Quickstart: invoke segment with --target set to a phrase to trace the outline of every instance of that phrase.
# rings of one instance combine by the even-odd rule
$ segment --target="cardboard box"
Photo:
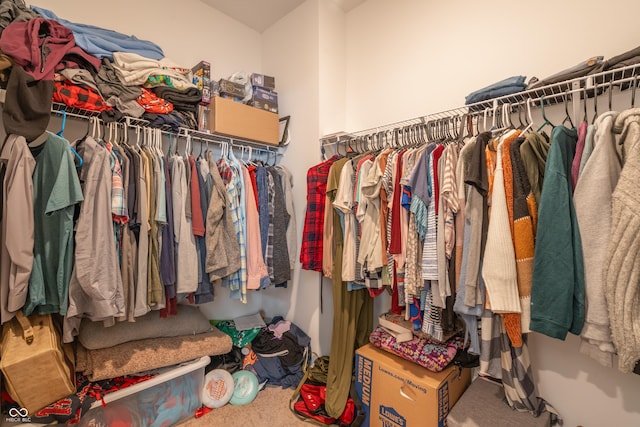
[[[261,74],[253,73],[251,77],[252,86],[262,87],[263,88],[272,90],[275,89],[275,79],[274,77]]]
[[[237,102],[219,97],[214,97],[210,106],[211,110],[209,124],[211,132],[232,137],[273,145],[279,145],[279,118],[277,114],[262,110]]]
[[[448,413],[470,383],[470,370],[451,366],[438,373],[432,372],[418,365],[368,344],[356,351],[356,391],[362,402],[365,418],[363,425],[373,427],[445,427]]]
[[[245,86],[241,84],[228,80],[220,79],[218,83],[219,87],[219,91],[221,94],[225,94],[240,98],[240,99],[244,99],[245,95]]]
[[[202,105],[208,105],[211,100],[211,91],[210,70],[210,66],[209,62],[205,61],[200,61],[197,65],[192,68],[193,78],[192,82],[202,91]]]

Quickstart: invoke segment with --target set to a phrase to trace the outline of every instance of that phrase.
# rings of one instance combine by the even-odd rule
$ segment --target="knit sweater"
[[[519,138],[512,143],[511,150],[511,159],[513,175],[513,214],[512,223],[514,232],[513,238],[516,261],[517,278],[521,309],[521,330],[522,334],[529,333],[531,293],[534,253],[534,245],[537,222],[537,205],[530,186],[520,151],[521,146],[524,142],[524,138]]]
[[[616,143],[613,126],[618,113],[608,112],[598,117],[596,124],[597,131],[594,140],[595,147],[578,180],[574,195],[576,214],[580,228],[585,266],[585,292],[588,303],[585,315],[585,324],[582,334],[581,352],[588,355],[608,367],[612,367],[614,350],[609,325],[609,316],[605,294],[605,285],[602,274],[611,230],[611,214],[612,194],[618,181],[622,167],[621,146]]]
[[[539,207],[539,226],[537,230],[531,300],[531,318],[530,329],[548,336],[564,340],[568,332],[578,335],[581,331],[584,321],[584,275],[581,240],[573,202],[570,178],[571,167],[577,141],[577,130],[559,126],[554,128],[545,171],[545,180]]]
[[[492,196],[492,203],[491,215],[488,227],[487,242],[483,261],[482,276],[485,282],[492,311],[496,313],[520,313],[521,309],[517,286],[517,278],[515,256],[509,226],[509,219],[505,194],[502,160],[503,154],[503,143],[499,143],[498,149]]]
[[[612,198],[612,220],[608,252],[605,260],[603,275],[613,341],[619,356],[619,369],[623,372],[631,372],[640,358],[640,336],[637,332],[640,328],[640,313],[637,308],[639,303],[640,251],[640,195],[637,188],[640,177],[640,109],[632,109],[619,114],[614,123],[614,133],[622,135],[625,153],[624,164]]]

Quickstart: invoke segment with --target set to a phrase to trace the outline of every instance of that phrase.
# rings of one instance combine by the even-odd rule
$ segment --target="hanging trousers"
[[[373,316],[374,300],[369,294],[367,289],[348,291],[346,282],[342,282],[342,259],[343,249],[340,218],[334,210],[333,216],[334,222],[334,262],[332,279],[334,314],[330,358],[327,380],[327,388],[325,408],[330,417],[338,418],[344,410],[348,398],[353,376],[355,350],[369,342],[369,336],[373,327]]]

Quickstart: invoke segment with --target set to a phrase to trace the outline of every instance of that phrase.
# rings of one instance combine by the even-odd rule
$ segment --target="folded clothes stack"
[[[640,46],[635,48],[604,61],[590,73],[594,74],[607,71],[640,64]],[[603,83],[607,81],[628,78],[637,73],[638,70],[634,68],[623,71],[605,75],[607,76],[596,77],[596,83]],[[625,89],[631,85],[631,82],[626,82],[622,88]]]
[[[473,92],[466,96],[465,101],[465,105],[471,104],[502,96],[508,95],[520,92],[526,89],[525,76],[513,76],[500,81]]]
[[[20,68],[36,81],[55,81],[55,90],[52,102],[63,103],[69,107],[100,112],[102,119],[108,122],[121,120],[124,116],[149,119],[151,126],[168,127],[175,131],[180,127],[197,128],[197,106],[202,99],[201,91],[192,83],[191,69],[177,64],[165,57],[161,48],[152,42],[98,27],[70,22],[59,17],[49,10],[38,7],[27,8],[22,1],[8,0],[0,5],[0,52],[4,57],[0,86],[8,86],[9,67]],[[50,105],[42,107],[48,110]]]
[[[134,36],[125,35],[114,31],[94,26],[83,24],[73,23],[59,17],[52,11],[32,5],[31,9],[46,19],[55,21],[70,29],[73,33],[76,44],[89,54],[98,58],[106,57],[111,58],[114,52],[128,52],[137,54],[152,59],[158,60],[164,57],[162,49],[157,45],[149,41],[138,39]]]
[[[564,81],[573,79],[585,76],[593,72],[601,66],[603,62],[603,56],[594,56],[571,67],[563,70],[541,80],[534,77],[530,80],[527,89],[534,89]]]

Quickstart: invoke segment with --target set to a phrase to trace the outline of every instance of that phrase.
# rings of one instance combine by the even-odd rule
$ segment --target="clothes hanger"
[[[522,128],[523,130],[525,126],[522,121],[522,115],[521,117],[522,109],[522,103],[520,102],[517,103],[518,117],[518,125],[519,123],[518,129],[522,131]]]
[[[636,76],[634,79],[634,80],[631,93],[631,107],[632,109],[635,108],[635,97],[638,81],[638,79],[640,76]]]
[[[565,118],[562,123],[563,126],[568,121],[572,129],[573,128],[575,127],[572,120],[568,110],[568,90],[567,90],[564,95],[564,101],[565,115],[566,113]]]
[[[66,139],[64,136],[64,131],[66,126],[66,122],[67,116],[66,110],[62,110],[62,111],[57,112],[62,114],[61,128],[59,132],[56,133],[56,135],[62,138]],[[83,159],[82,158],[76,150],[70,143],[69,146],[70,149],[77,161],[76,165],[76,169],[82,167],[83,163]]]
[[[108,142],[113,145],[115,140],[116,142],[118,138],[118,130],[117,123],[113,123],[112,126],[113,134]]]
[[[171,152],[173,148],[173,134],[171,133],[169,133],[168,138],[168,146],[167,155],[171,155]]]
[[[184,157],[186,160],[189,156],[191,152],[191,135],[189,134],[188,133],[186,137],[185,152]]]
[[[483,113],[483,132],[487,131],[488,130],[487,125],[487,115],[490,110],[490,108],[486,108]]]
[[[255,162],[252,160],[253,156],[253,147],[249,146],[248,149],[248,156],[247,161],[249,165],[256,166]],[[208,144],[208,141],[207,142]]]
[[[529,121],[528,122],[527,126],[522,130],[522,135],[529,131],[532,128],[533,124],[533,120],[531,110],[531,106],[532,100],[531,98],[527,98],[526,103],[526,115],[525,120]]]
[[[134,147],[135,150],[138,151],[141,149],[141,144],[140,146],[141,140],[140,142],[141,134],[141,130],[140,126],[136,125],[135,128],[136,139]]]
[[[56,134],[58,136],[64,138],[64,135],[63,135],[66,125],[67,115],[66,110],[62,110],[57,112],[57,115],[62,115],[61,128]]]
[[[583,110],[584,114],[582,122],[586,122],[588,121],[587,104],[588,95],[587,97],[587,90],[585,86],[583,89],[583,96],[584,100],[583,105]]]
[[[594,93],[597,95],[594,95],[594,115],[591,123],[594,124],[598,116],[598,95],[597,97],[598,91],[598,85],[597,83],[595,84]]]
[[[544,120],[543,124],[537,129],[537,132],[540,132],[544,127],[548,125],[552,127],[556,127],[547,119],[544,108],[544,96],[543,96],[539,98],[541,103],[540,105],[541,107],[541,113]]]
[[[510,119],[510,112],[511,104],[509,103],[505,103],[502,105],[501,112],[502,113],[501,118],[502,118],[501,127],[505,129],[510,129],[512,126]]]
[[[612,98],[613,86],[613,82],[612,79],[609,83],[608,92],[608,107],[609,107],[608,111],[613,111],[612,106]]]

